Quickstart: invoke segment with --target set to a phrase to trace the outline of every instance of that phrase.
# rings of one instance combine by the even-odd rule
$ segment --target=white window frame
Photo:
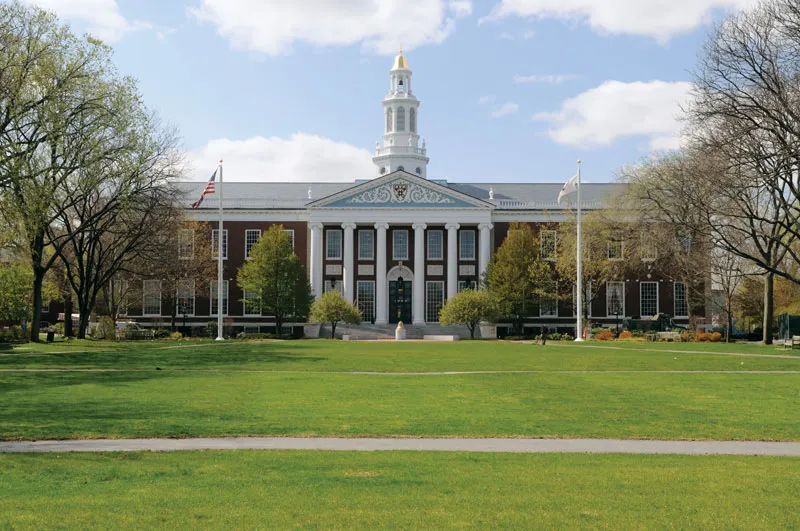
[[[623,235],[616,232],[612,237],[607,244],[607,256],[608,260],[613,261],[620,261],[624,260],[625,250]],[[612,257],[612,248],[614,248],[618,245],[619,247],[619,257]]]
[[[176,305],[176,315],[181,316],[185,315],[188,317],[194,316],[196,312],[196,283],[194,279],[185,279],[177,283],[175,301]],[[187,313],[180,312],[182,299],[191,299],[191,312],[185,312]],[[189,291],[191,297],[182,297],[181,285],[185,281],[191,288]]]
[[[343,236],[343,231],[340,229],[326,229],[326,248],[325,255],[327,260],[334,261],[338,261],[342,260],[343,254],[343,247],[344,243]],[[331,234],[338,234],[339,239],[338,256],[335,255],[331,256]]]
[[[223,297],[223,317],[229,315],[230,303],[230,282],[226,278],[223,282],[225,293]],[[217,280],[215,279],[209,283],[209,289],[210,313],[211,316],[217,316],[217,304],[213,296],[213,287],[216,286]]]
[[[477,242],[477,238],[476,231],[471,229],[467,229],[459,231],[459,260],[468,261],[474,261],[476,252]],[[471,254],[466,254],[464,251],[464,235],[468,233],[472,235],[472,243]]]
[[[194,231],[191,229],[182,228],[179,233],[178,242],[178,258],[181,260],[189,260],[193,259],[194,247]],[[186,244],[188,239],[188,245]],[[188,246],[188,253],[187,251]]]
[[[540,255],[543,261],[556,261],[557,245],[557,230],[542,230],[540,233]],[[545,250],[548,246],[549,242],[547,242],[547,237],[552,237],[552,248],[550,256],[546,254]]]
[[[446,295],[445,288],[445,282],[440,280],[435,280],[433,281],[426,281],[425,298],[425,315],[427,323],[439,323],[439,313],[444,304]],[[431,301],[430,292],[430,287],[433,285],[439,285],[441,288],[441,302],[439,306],[439,309],[433,319],[430,318],[431,314],[432,303],[437,301]]]
[[[406,261],[409,260],[409,247],[410,249],[409,231],[405,229],[396,229],[392,231],[392,254],[393,260],[399,261],[400,260]],[[401,234],[401,233],[405,235],[405,244],[404,255],[398,255],[397,235]]]
[[[437,229],[427,230],[426,239],[426,255],[428,261],[444,261],[444,234],[443,230]],[[439,237],[439,255],[437,256],[433,255],[431,252],[432,247],[431,242],[431,238],[433,234],[437,234]]]
[[[468,289],[477,290],[477,282],[474,280],[459,280],[457,284],[457,293]]]
[[[252,307],[245,302],[253,298],[258,298],[258,294],[255,292],[244,290],[243,293],[243,302],[242,300],[243,311],[242,316],[262,316],[262,307],[260,299],[259,301],[258,308],[255,312],[249,308]]]
[[[688,318],[689,316],[688,291],[688,287],[685,282],[676,281],[673,286],[673,312],[675,318]],[[678,314],[678,287],[679,285],[683,287],[683,295],[684,303],[686,311],[687,312]]]
[[[294,229],[283,229],[283,232],[285,232],[289,234],[290,241],[292,248],[293,252],[295,248],[295,233]]]
[[[218,239],[219,229],[212,229],[212,243],[211,248],[212,258],[217,261],[218,258]],[[228,229],[223,229],[223,254],[222,259],[227,261],[228,257],[228,250],[229,246]]]
[[[645,318],[652,317],[658,313],[660,305],[659,295],[659,282],[655,281],[641,281],[640,284],[640,292],[639,307],[640,317]],[[655,313],[650,314],[644,313],[643,295],[644,285],[655,285],[656,290],[655,293],[656,296],[655,301],[655,307],[656,305]]]
[[[253,246],[257,243],[260,238],[262,233],[261,229],[246,229],[245,234],[245,259],[248,260],[250,259],[250,253]],[[250,241],[250,234],[257,234],[255,241]]]
[[[375,258],[375,242],[374,231],[367,229],[360,229],[358,232],[358,259],[361,261],[373,261]],[[369,235],[369,240],[368,249],[362,240],[362,235]],[[363,252],[366,250],[370,251],[367,253]]]
[[[358,280],[356,283],[356,299],[359,308],[362,312],[363,321],[370,322],[376,318],[376,306],[377,302],[375,280]],[[370,302],[368,298],[366,303],[359,294],[361,293],[361,288],[365,286],[371,286],[372,297]]]
[[[551,288],[552,298],[547,300],[547,302],[552,302],[552,311],[548,313],[545,312],[545,301],[540,300],[539,307],[539,317],[558,317],[558,310],[559,312],[558,303],[558,283],[554,281],[546,283],[547,287]]]
[[[143,280],[142,289],[142,316],[161,316],[162,312],[162,305],[161,280]],[[158,313],[146,312],[147,308],[146,302],[148,295],[152,295],[154,292],[152,289],[148,290],[148,284],[153,285],[154,282],[157,286],[158,300]]]
[[[625,282],[621,281],[608,281],[606,284],[606,317],[616,317],[617,314],[612,311],[611,285],[621,287],[621,312],[619,316],[623,317],[626,315],[625,310]]]

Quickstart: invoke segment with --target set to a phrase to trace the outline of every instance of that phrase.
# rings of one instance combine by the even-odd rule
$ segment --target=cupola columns
[[[382,143],[378,143],[373,160],[377,168],[378,176],[401,170],[427,179],[428,152],[423,140],[421,147],[418,125],[420,103],[414,95],[411,86],[412,73],[401,49],[390,72],[390,92],[383,100],[384,118],[384,131]]]

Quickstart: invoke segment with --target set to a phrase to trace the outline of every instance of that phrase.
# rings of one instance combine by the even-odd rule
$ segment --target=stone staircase
[[[336,335],[338,339],[345,335],[349,335],[351,340],[379,340],[394,339],[396,326],[395,324],[385,325],[378,325],[367,323],[363,323],[359,325],[349,325],[339,324],[336,329]],[[443,326],[436,324],[428,324],[423,327],[416,327],[412,325],[404,325],[407,335],[407,339],[423,339],[423,335],[449,335],[458,336],[463,339],[469,339],[469,330],[464,326]],[[330,337],[330,325],[322,325],[320,332],[320,337]],[[476,332],[476,336],[479,336],[479,332]]]

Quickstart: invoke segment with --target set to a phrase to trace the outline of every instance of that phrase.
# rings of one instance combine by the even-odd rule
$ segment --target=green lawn
[[[800,527],[795,488],[800,484],[800,460],[788,458],[712,456],[538,455],[387,452],[369,453],[331,452],[239,451],[165,453],[0,455],[0,528],[21,529],[65,528],[137,528],[141,529],[246,528],[428,529],[449,528],[629,528],[783,529]]]
[[[579,345],[572,343],[552,343],[545,347],[507,342],[407,343],[382,342],[358,343],[324,340],[308,341],[260,342],[231,341],[220,344],[212,341],[116,343],[81,341],[51,345],[30,345],[0,352],[0,369],[23,368],[123,368],[246,369],[292,371],[355,371],[414,372],[499,370],[573,371],[593,370],[800,370],[800,356],[787,359],[712,355],[725,352],[780,353],[775,349],[749,345],[693,344],[659,344],[635,342],[604,343],[595,342]],[[714,350],[706,354],[666,352],[677,349]]]

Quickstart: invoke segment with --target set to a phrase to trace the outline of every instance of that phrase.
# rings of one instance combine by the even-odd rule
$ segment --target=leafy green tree
[[[312,305],[310,319],[315,322],[326,323],[331,323],[331,338],[335,337],[336,326],[340,322],[351,324],[359,324],[362,320],[362,315],[356,306],[346,300],[338,291],[333,290],[325,293],[316,301]]]
[[[516,333],[521,334],[525,318],[538,306],[539,298],[548,296],[547,287],[555,276],[549,263],[541,259],[539,242],[530,225],[526,223],[513,222],[510,226],[508,234],[490,263],[487,271],[486,282],[489,290],[499,303],[500,314],[511,319]]]
[[[482,290],[471,290],[467,289],[460,292],[455,296],[448,300],[441,310],[439,316],[440,324],[447,326],[454,325],[465,325],[469,330],[471,339],[475,339],[475,330],[481,322],[494,322],[498,317],[498,303],[489,292]]]
[[[0,266],[0,317],[12,323],[18,323],[29,318],[31,313],[31,296],[33,281],[33,275],[30,268],[18,263]]]
[[[239,270],[237,276],[237,283],[242,290],[253,294],[252,298],[243,300],[244,304],[260,305],[264,315],[274,315],[278,334],[282,329],[283,324],[290,316],[300,320],[307,317],[312,297],[310,287],[305,274],[304,268],[295,254],[288,234],[283,229],[283,225],[272,225],[251,249],[250,258]]]

